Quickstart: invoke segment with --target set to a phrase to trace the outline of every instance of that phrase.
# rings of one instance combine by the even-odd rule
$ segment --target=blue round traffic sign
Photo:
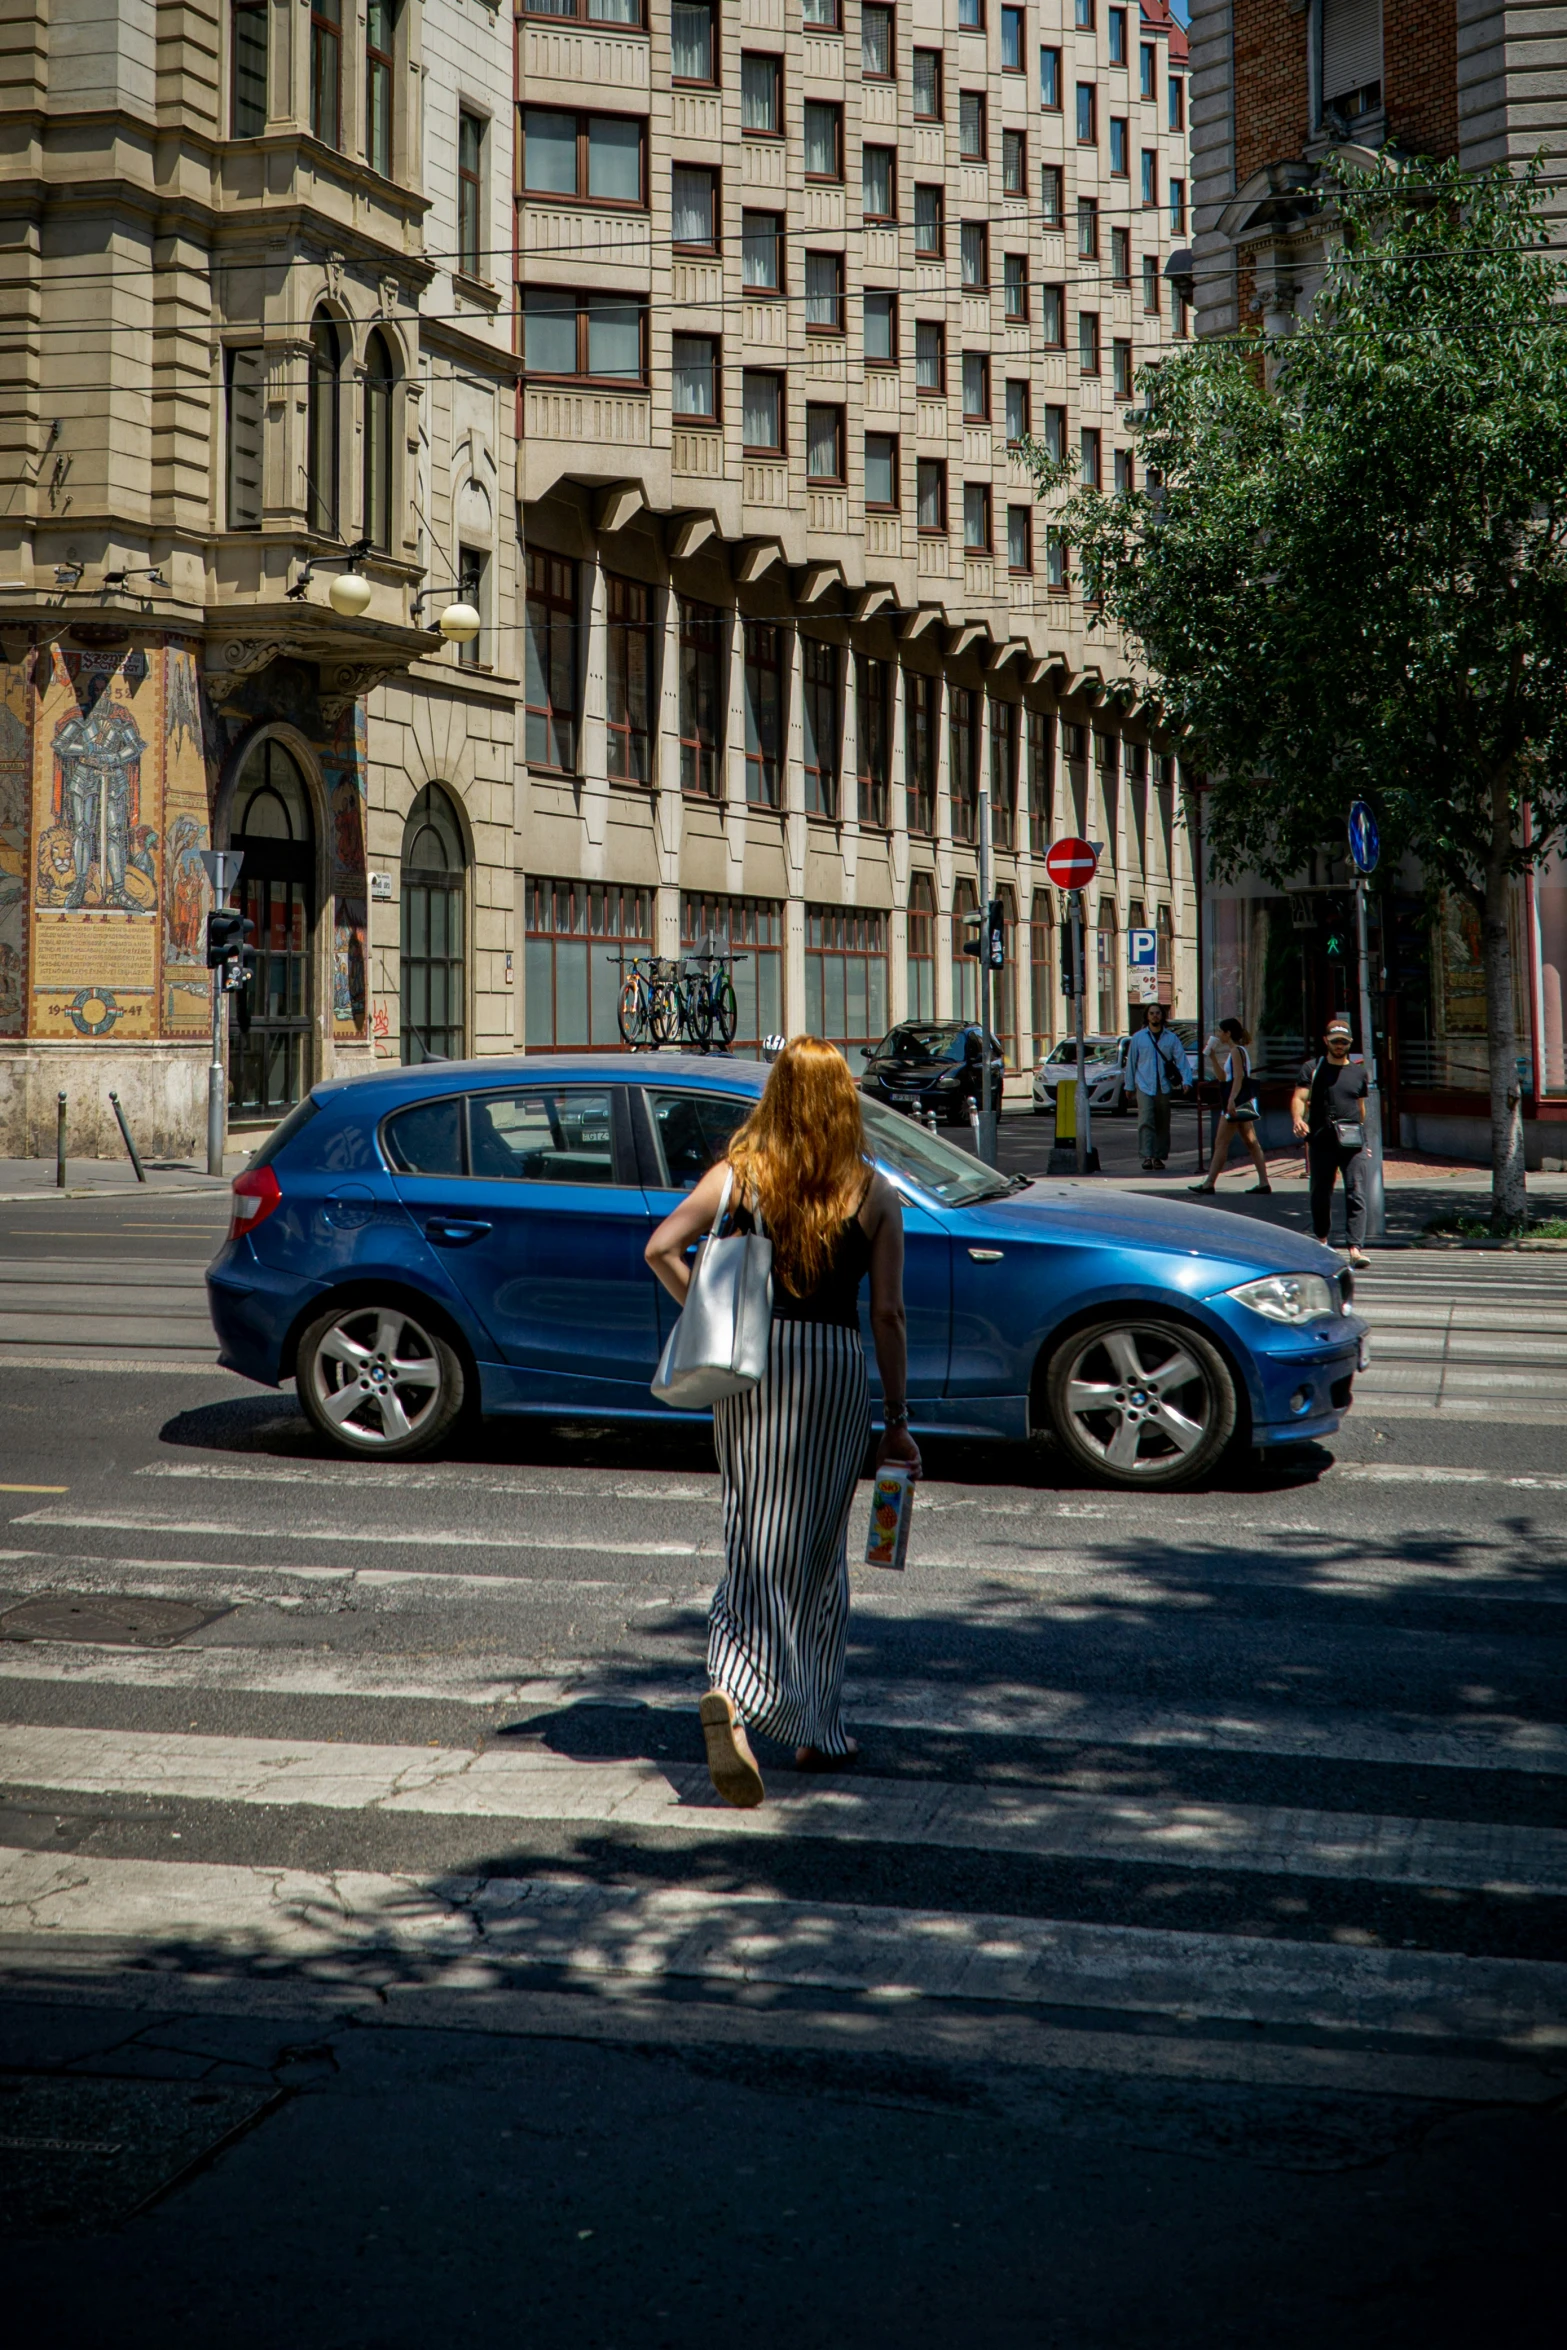
[[[1365,876],[1374,871],[1378,862],[1380,846],[1379,832],[1373,809],[1363,800],[1355,800],[1350,809],[1347,828],[1350,853],[1357,872]]]

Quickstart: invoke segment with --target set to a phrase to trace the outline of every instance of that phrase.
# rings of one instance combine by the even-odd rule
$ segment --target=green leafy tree
[[[1518,876],[1557,847],[1567,815],[1567,272],[1547,249],[1536,174],[1467,176],[1455,164],[1340,173],[1326,227],[1338,229],[1313,312],[1288,338],[1201,341],[1140,372],[1143,407],[1130,418],[1144,488],[1112,499],[1072,484],[1070,466],[1031,446],[1031,467],[1108,626],[1150,675],[1191,764],[1209,771],[1204,830],[1216,876],[1252,866],[1277,887],[1326,844],[1341,845],[1349,801],[1364,795],[1378,811],[1389,852],[1416,855],[1430,883],[1469,896],[1482,918],[1490,1073],[1494,1224],[1514,1230],[1526,1215],[1521,1095],[1516,1064],[1512,914]]]

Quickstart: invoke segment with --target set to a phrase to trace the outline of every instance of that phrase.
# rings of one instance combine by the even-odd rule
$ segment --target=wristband
[[[907,1428],[909,1424],[909,1411],[906,1403],[894,1406],[889,1404],[884,1407],[884,1427],[889,1431],[898,1428]]]

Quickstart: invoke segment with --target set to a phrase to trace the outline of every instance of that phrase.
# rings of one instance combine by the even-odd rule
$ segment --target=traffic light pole
[[[1075,1127],[1076,1172],[1081,1177],[1086,1171],[1089,1142],[1090,1112],[1087,1096],[1084,1000],[1086,992],[1086,974],[1084,950],[1085,928],[1083,893],[1078,889],[1072,893],[1072,945],[1074,976],[1074,1019],[1076,1046]]]
[[[208,1074],[207,1129],[207,1170],[210,1176],[222,1177],[223,1170],[225,1131],[222,1019],[225,1003],[224,974],[221,968],[211,972],[212,993],[211,1057]]]
[[[1366,1238],[1377,1243],[1386,1240],[1384,1157],[1381,1100],[1375,1046],[1368,948],[1367,881],[1362,875],[1355,883],[1360,1030],[1367,1085],[1364,1113],[1365,1143],[1367,1162]]]
[[[992,979],[989,942],[989,915],[992,892],[992,823],[988,776],[982,770],[979,800],[979,891],[982,913],[979,934],[979,1001],[981,1032],[981,1085],[978,1156],[993,1168],[997,1165],[999,1110],[994,1091],[994,1075],[989,1048],[992,1029]]]

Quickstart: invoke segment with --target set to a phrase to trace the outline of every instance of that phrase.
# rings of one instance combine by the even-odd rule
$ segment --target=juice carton
[[[865,1564],[899,1570],[905,1567],[913,1500],[913,1480],[908,1466],[889,1464],[878,1469],[875,1474],[870,1523],[864,1556]]]

